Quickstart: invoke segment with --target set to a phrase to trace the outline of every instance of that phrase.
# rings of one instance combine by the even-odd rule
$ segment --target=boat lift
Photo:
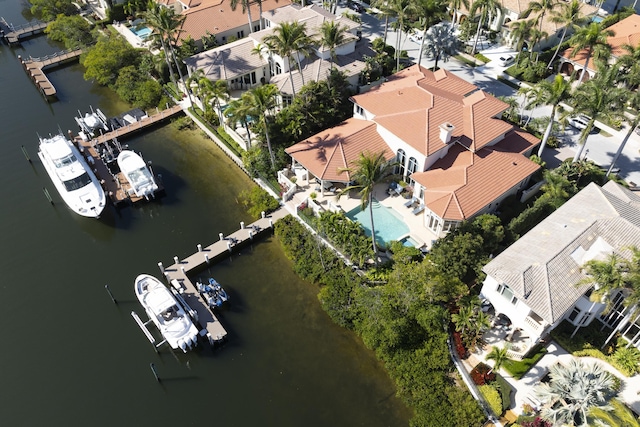
[[[154,345],[154,349],[157,353],[158,348],[167,342],[166,339],[163,340],[157,344],[155,344],[156,340],[146,326],[153,321],[150,319],[145,322],[142,321],[135,311],[132,311],[131,314],[134,319],[138,325],[152,345]]]

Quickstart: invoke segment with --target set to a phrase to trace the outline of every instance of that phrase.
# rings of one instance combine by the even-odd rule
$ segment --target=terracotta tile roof
[[[483,148],[474,153],[469,151],[461,145],[455,144],[445,157],[439,160],[427,171],[412,174],[412,178],[418,183],[425,187],[424,200],[429,209],[445,220],[461,221],[471,218],[488,205],[539,169],[539,166],[518,153],[500,151],[492,148]]]
[[[439,126],[447,121],[456,126],[451,139],[456,139],[475,150],[479,149],[501,137],[513,127],[500,119],[494,118],[507,108],[507,104],[444,69],[439,70],[435,73],[415,65],[396,74],[383,84],[366,93],[354,96],[353,101],[375,116],[373,120],[414,148],[428,156],[447,146],[439,139]]]
[[[268,65],[260,55],[251,54],[255,45],[253,40],[249,38],[244,38],[234,42],[200,53],[188,58],[184,61],[187,65],[203,71],[205,76],[210,80],[214,81],[219,80],[229,80],[244,75],[253,71],[257,68]]]
[[[319,133],[284,150],[319,179],[337,182],[349,182],[351,179],[348,171],[340,175],[339,170],[350,167],[349,161],[357,159],[361,152],[379,153],[384,150],[387,159],[391,160],[395,156],[377,132],[375,123],[359,119],[351,118],[335,127]]]
[[[623,49],[623,45],[628,44],[637,47],[640,43],[640,15],[634,14],[607,28],[613,31],[614,35],[607,38],[607,42],[612,47],[612,56],[617,57],[625,54],[627,50]],[[586,48],[577,53],[575,57],[571,58],[573,49],[569,48],[563,52],[562,57],[569,61],[580,65],[584,68],[588,52]],[[591,58],[589,64],[589,69],[593,70],[594,62]]]
[[[212,34],[218,34],[248,24],[248,19],[247,14],[242,12],[242,6],[240,5],[232,12],[229,0],[203,0],[198,5],[182,12],[186,18],[182,28],[181,39],[186,39],[189,35],[195,40],[199,40],[206,35],[207,31]],[[263,12],[272,10],[276,8],[285,6],[290,4],[290,0],[262,0],[262,6]],[[257,22],[259,18],[259,8],[256,3],[251,3],[251,9],[252,19]]]

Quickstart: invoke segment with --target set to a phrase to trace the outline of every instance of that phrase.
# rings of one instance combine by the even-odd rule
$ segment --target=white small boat
[[[103,133],[109,132],[108,119],[100,109],[96,109],[95,112],[91,107],[91,112],[87,112],[84,116],[78,111],[80,117],[74,117],[80,129],[80,136],[85,140],[93,139]]]
[[[38,155],[57,190],[65,202],[75,213],[87,217],[99,217],[107,203],[104,191],[100,183],[80,152],[71,141],[61,134],[48,138],[40,138]]]
[[[150,319],[156,326],[168,344],[174,349],[180,348],[183,352],[193,349],[197,346],[198,330],[192,320],[186,312],[184,307],[180,304],[171,290],[155,277],[147,274],[140,274],[135,280],[135,292],[137,297],[141,304],[145,309]]]
[[[129,150],[122,150],[116,159],[120,170],[130,184],[132,191],[136,196],[141,197],[149,198],[149,196],[153,196],[158,187],[151,172],[144,161],[141,156],[134,152]]]

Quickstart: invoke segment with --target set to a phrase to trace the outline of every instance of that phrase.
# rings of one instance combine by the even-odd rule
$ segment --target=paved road
[[[518,95],[514,88],[496,79],[498,75],[503,75],[504,67],[499,66],[496,59],[505,54],[511,54],[515,56],[515,52],[507,47],[496,45],[484,47],[481,53],[492,61],[482,66],[473,68],[453,58],[446,62],[440,61],[438,65],[473,83],[482,89],[496,96],[514,96],[522,103],[525,99]],[[608,168],[616,152],[628,130],[626,126],[619,132],[600,124],[600,128],[606,129],[606,133],[591,134],[587,140],[583,155],[604,168]],[[628,182],[640,185],[640,135],[633,132],[615,166],[620,169],[619,175]],[[551,168],[562,160],[573,157],[578,148],[579,134],[576,129],[568,127],[560,137],[562,144],[560,149],[546,149],[543,158]],[[383,36],[384,30],[384,20],[379,20],[374,16],[367,13],[361,13],[363,37],[371,40]],[[419,52],[419,44],[410,40],[407,35],[403,33],[401,41],[401,49],[406,50],[410,58],[416,63]],[[523,113],[533,117],[548,117],[551,111],[551,106],[539,107],[532,111],[523,110]],[[399,33],[390,29],[387,35],[387,43],[394,47]],[[434,67],[434,61],[423,57],[421,65],[427,67]],[[352,13],[356,12],[343,8],[338,8],[338,14],[346,10]]]

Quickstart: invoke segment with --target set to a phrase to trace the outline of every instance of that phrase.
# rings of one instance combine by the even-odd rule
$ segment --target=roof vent
[[[448,122],[446,122],[440,125],[440,138],[443,142],[443,143],[447,144],[450,142],[452,134],[455,128],[455,126]]]

